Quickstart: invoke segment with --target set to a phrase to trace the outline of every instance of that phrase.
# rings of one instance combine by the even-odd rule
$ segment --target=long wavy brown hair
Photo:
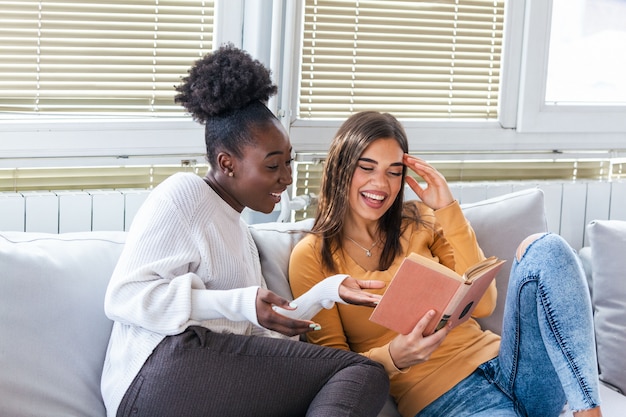
[[[352,115],[340,127],[331,143],[323,172],[317,212],[312,232],[322,236],[321,252],[323,265],[335,273],[337,269],[332,254],[342,246],[344,221],[349,209],[349,188],[360,157],[371,143],[382,138],[392,138],[397,141],[404,153],[408,153],[408,141],[405,130],[399,121],[391,114],[372,111],[364,111]],[[384,243],[378,270],[386,270],[401,252],[400,236],[403,230],[403,218],[410,217],[416,221],[420,221],[419,214],[414,205],[404,205],[404,188],[402,186],[391,207],[379,220],[378,231]],[[406,165],[402,173],[406,175]]]

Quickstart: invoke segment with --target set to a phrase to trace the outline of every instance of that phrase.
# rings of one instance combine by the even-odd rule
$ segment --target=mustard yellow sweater
[[[372,309],[367,307],[337,304],[331,310],[323,310],[313,318],[322,325],[322,330],[308,333],[309,341],[318,344],[358,352],[382,364],[385,368],[391,380],[391,393],[397,402],[400,413],[404,416],[414,416],[426,406],[474,371],[478,365],[497,356],[500,337],[488,331],[483,331],[476,321],[472,319],[452,330],[441,345],[428,361],[402,370],[397,369],[389,355],[389,343],[395,337],[396,333],[369,321]],[[326,277],[335,273],[344,273],[363,280],[381,280],[389,283],[405,256],[412,252],[431,257],[461,274],[470,266],[485,258],[479,247],[473,230],[464,216],[457,202],[435,212],[423,204],[416,202],[422,217],[430,226],[410,224],[401,238],[403,252],[386,271],[366,271],[341,250],[334,255],[338,271],[332,272],[323,268],[319,249],[320,239],[317,235],[308,235],[295,247],[291,257],[289,270],[290,284],[295,297],[300,296]],[[474,317],[483,317],[492,313],[496,300],[496,288],[494,282],[474,311]]]

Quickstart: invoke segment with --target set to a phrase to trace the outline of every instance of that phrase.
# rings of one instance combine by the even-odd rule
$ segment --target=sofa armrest
[[[14,232],[0,232],[0,335],[0,394],[0,416],[67,416],[74,415],[105,416],[105,410],[100,391],[100,378],[112,323],[105,315],[103,305],[106,288],[125,241],[125,232],[88,232],[57,234]]]

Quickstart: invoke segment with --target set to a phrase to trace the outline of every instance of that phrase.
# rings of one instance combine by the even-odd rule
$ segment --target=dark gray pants
[[[117,417],[136,416],[153,417],[168,416],[271,417],[326,416],[330,417],[353,416],[376,416],[383,406],[388,395],[389,380],[382,366],[356,353],[296,341],[257,337],[213,333],[205,328],[194,326],[179,335],[166,337],[157,347],[131,385],[123,398],[117,413]]]

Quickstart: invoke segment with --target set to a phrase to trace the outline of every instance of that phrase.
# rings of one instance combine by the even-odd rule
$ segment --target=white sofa
[[[0,232],[0,378],[0,415],[16,417],[27,416],[105,416],[99,388],[101,369],[112,323],[103,314],[103,297],[111,273],[125,241],[125,232],[89,232],[57,234],[14,232]],[[626,251],[626,225],[616,231],[612,224],[600,222],[590,226],[592,247],[585,251],[594,256],[585,258],[585,264],[593,266],[592,293],[595,306],[600,371],[602,379],[625,392],[626,358],[620,351],[626,340],[626,295],[623,282],[624,276],[623,255]],[[478,240],[486,253],[511,260],[517,243],[526,235],[546,229],[542,192],[538,189],[531,189],[464,206],[464,211],[476,230]],[[250,227],[261,257],[263,270],[271,289],[290,298],[287,280],[287,269],[290,250],[302,234],[286,231],[310,228],[310,220],[296,223],[266,223]],[[605,417],[623,416],[626,409],[626,397],[603,384],[602,393]],[[486,327],[496,330],[500,327],[501,305],[493,316],[481,323]],[[507,269],[497,278],[501,296],[505,292]],[[390,401],[380,416],[398,416]],[[613,245],[610,252],[600,244],[605,241]],[[600,275],[596,278],[596,260],[603,260],[597,270]],[[604,239],[608,229],[613,234]],[[615,238],[622,243],[615,248]],[[596,253],[596,245],[602,249]]]

